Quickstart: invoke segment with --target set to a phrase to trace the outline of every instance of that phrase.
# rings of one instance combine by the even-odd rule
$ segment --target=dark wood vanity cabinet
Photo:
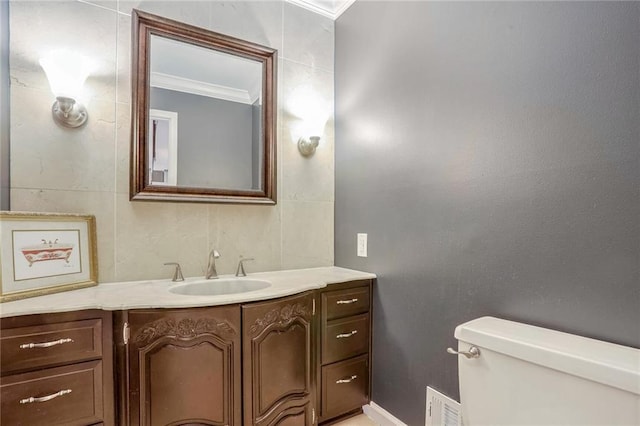
[[[0,356],[0,424],[8,426],[23,425],[27,426],[54,425],[82,426],[91,425],[114,425],[114,399],[112,325],[111,312],[97,310],[75,312],[31,315],[5,318],[1,319]]]
[[[268,425],[307,426],[316,424],[315,364],[315,329],[314,320],[316,292],[307,292],[301,294],[276,300],[247,304],[242,306],[243,338],[244,425]]]
[[[154,309],[117,312],[115,320],[119,378],[119,424],[132,426],[199,425],[295,425],[306,426],[315,424],[315,348],[314,327],[315,292],[307,292],[302,294],[269,301],[207,308]]]
[[[241,326],[239,305],[227,305],[210,308],[133,310],[117,313],[117,328],[122,330],[117,342],[119,348],[120,392],[120,424],[133,426],[180,425],[241,425]]]
[[[98,310],[13,317],[1,319],[0,426],[88,425],[151,426],[183,425],[308,426],[330,422],[356,412],[369,401],[371,328],[371,280],[361,280],[330,285],[324,289],[266,301],[203,308],[149,309],[110,312]]]
[[[320,359],[317,368],[319,394],[320,422],[331,422],[342,416],[351,414],[360,410],[363,405],[367,404],[370,400],[371,306],[371,280],[360,280],[350,282],[330,285],[320,291]]]

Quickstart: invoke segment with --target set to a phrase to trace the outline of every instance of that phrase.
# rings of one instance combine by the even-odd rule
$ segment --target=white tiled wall
[[[89,213],[97,216],[100,282],[169,277],[171,271],[161,265],[170,260],[181,262],[186,276],[203,275],[209,249],[214,247],[220,251],[219,273],[233,273],[239,255],[254,257],[255,261],[247,265],[248,271],[257,271],[333,265],[334,152],[333,115],[329,121],[316,155],[310,159],[300,157],[295,143],[299,135],[292,134],[296,118],[286,110],[287,98],[299,85],[309,85],[333,106],[333,75],[334,25],[332,20],[282,1],[32,1],[14,0],[10,2],[11,146],[11,210]],[[279,54],[278,87],[278,204],[272,207],[205,204],[130,202],[128,196],[130,133],[130,36],[132,7],[276,48]],[[49,112],[54,99],[37,59],[54,48],[73,48],[99,61],[99,70],[87,80],[85,104],[90,114],[89,124],[78,130],[61,129],[53,121]]]

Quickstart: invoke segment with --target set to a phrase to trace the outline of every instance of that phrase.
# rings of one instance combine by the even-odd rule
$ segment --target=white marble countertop
[[[316,268],[255,273],[250,274],[245,278],[271,281],[269,288],[242,293],[212,296],[190,296],[171,293],[169,289],[175,286],[203,279],[203,277],[187,278],[185,282],[176,283],[169,280],[156,280],[113,283],[103,283],[93,287],[13,301],[0,304],[0,317],[45,313],[65,312],[89,309],[122,310],[145,308],[165,308],[198,307],[232,304],[271,299],[299,293],[308,290],[323,288],[329,284],[364,279],[374,279],[375,274],[337,267],[322,267]],[[234,279],[234,275],[220,275],[221,279],[229,278]],[[215,285],[215,279],[210,282]]]

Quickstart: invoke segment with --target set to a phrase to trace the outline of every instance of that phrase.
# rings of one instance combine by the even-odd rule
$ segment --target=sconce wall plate
[[[318,136],[312,136],[307,139],[303,137],[299,138],[298,143],[298,147],[299,151],[303,156],[308,157],[312,156],[314,154],[319,143],[320,137]]]
[[[52,107],[52,115],[56,123],[69,128],[77,128],[83,126],[87,121],[88,117],[88,113],[85,107],[77,102],[72,98],[64,97],[57,97]]]

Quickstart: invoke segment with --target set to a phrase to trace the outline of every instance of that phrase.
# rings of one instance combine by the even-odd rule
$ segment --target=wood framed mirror
[[[132,124],[130,200],[265,204],[276,204],[276,91],[277,51],[260,45],[133,9],[132,60]]]

